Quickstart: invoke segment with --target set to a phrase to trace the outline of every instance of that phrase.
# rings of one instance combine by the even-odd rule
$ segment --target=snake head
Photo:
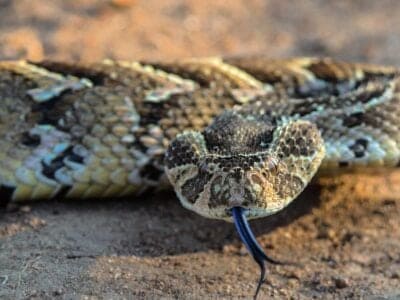
[[[234,111],[229,111],[216,118],[213,123],[202,132],[188,131],[178,135],[170,144],[165,157],[166,173],[176,192],[183,206],[205,217],[228,220],[232,221],[231,208],[236,207],[244,207],[248,219],[270,215],[284,208],[301,192],[311,179],[317,170],[324,156],[324,146],[320,133],[316,126],[307,121],[300,120],[294,121],[277,121],[273,118],[263,115],[255,115],[246,116]]]

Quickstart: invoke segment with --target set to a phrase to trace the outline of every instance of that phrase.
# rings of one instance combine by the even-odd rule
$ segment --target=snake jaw
[[[258,243],[249,225],[246,218],[246,210],[241,207],[233,207],[231,210],[235,226],[238,233],[242,241],[253,258],[260,267],[260,275],[255,294],[254,295],[254,299],[256,299],[260,290],[262,284],[265,278],[265,274],[266,270],[265,265],[265,261],[274,264],[283,264],[267,256],[261,247]]]

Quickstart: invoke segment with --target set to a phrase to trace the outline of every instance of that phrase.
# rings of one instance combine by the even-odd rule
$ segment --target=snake
[[[267,216],[282,210],[297,197],[315,176],[393,168],[400,167],[400,75],[396,67],[346,62],[329,58],[306,58],[270,59],[263,56],[227,57],[190,58],[168,61],[120,61],[106,60],[95,63],[0,61],[0,204],[4,206],[13,203],[52,198],[83,198],[124,197],[139,195],[149,189],[158,189],[172,186],[183,206],[204,217],[234,222],[240,237],[262,270],[255,298],[265,277],[264,262],[281,263],[265,255],[248,225],[248,220]]]

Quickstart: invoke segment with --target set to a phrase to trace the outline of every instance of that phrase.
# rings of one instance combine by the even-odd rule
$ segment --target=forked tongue
[[[266,255],[261,247],[258,243],[247,221],[245,214],[245,209],[241,207],[232,207],[232,214],[235,226],[238,233],[242,241],[245,245],[247,249],[259,266],[260,268],[260,277],[258,282],[256,291],[254,297],[255,300],[259,292],[261,286],[265,278],[265,261],[275,264],[280,264],[282,263],[271,258]]]

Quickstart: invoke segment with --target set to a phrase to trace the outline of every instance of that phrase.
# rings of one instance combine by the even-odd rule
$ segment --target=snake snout
[[[183,205],[205,217],[230,220],[229,209],[236,206],[244,207],[248,213],[248,219],[264,217],[279,211],[289,204],[304,188],[318,169],[324,154],[323,142],[317,128],[308,121],[294,121],[275,128],[270,124],[255,120],[249,120],[235,114],[225,114],[202,132],[188,131],[178,135],[172,142],[166,154],[165,166],[167,175]]]
[[[278,167],[278,159],[269,153],[222,155],[217,154],[208,150],[203,135],[198,132],[187,132],[177,136],[166,153],[166,173],[178,196],[184,206],[206,217],[230,220],[230,209],[239,206],[245,208],[250,218],[266,215],[266,208],[270,206],[264,199],[274,199],[267,196],[273,193],[271,180]]]

